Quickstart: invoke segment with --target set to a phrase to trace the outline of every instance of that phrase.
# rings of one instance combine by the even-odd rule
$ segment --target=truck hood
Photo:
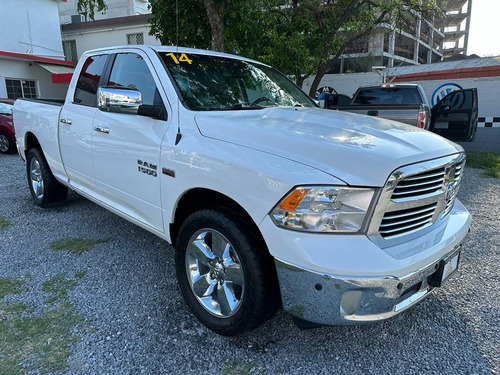
[[[437,135],[418,128],[383,119],[337,111],[309,108],[268,108],[256,110],[248,110],[199,112],[195,118],[199,131],[204,136],[240,145],[292,160],[323,171],[351,185],[364,186],[383,186],[391,172],[404,165],[436,158],[463,151],[461,147]]]

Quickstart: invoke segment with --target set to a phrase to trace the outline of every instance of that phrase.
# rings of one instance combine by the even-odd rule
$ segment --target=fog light
[[[341,301],[341,314],[344,315],[352,315],[358,310],[360,303],[362,295],[362,291],[348,291],[343,294]]]

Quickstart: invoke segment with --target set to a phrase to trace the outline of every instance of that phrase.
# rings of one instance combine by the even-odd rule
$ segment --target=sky
[[[500,21],[500,0],[472,0],[471,21],[469,39],[469,44],[467,50],[467,55],[475,54],[481,57],[486,56],[500,56],[500,42],[498,38],[498,25]]]

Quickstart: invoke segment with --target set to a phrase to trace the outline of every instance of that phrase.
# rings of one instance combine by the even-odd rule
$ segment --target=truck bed
[[[14,104],[13,119],[16,130],[16,140],[18,145],[25,145],[25,138],[30,137],[30,134],[37,134],[36,138],[44,152],[45,157],[52,170],[55,177],[59,178],[64,175],[61,158],[58,147],[58,130],[59,116],[65,100],[55,99],[36,99],[18,98]],[[20,156],[25,158],[25,154]]]
[[[375,105],[351,105],[339,106],[335,108],[340,111],[344,111],[353,113],[379,117],[408,124],[413,126],[417,126],[419,111],[423,109],[422,105],[418,104],[400,104],[396,105],[392,104],[379,104]]]

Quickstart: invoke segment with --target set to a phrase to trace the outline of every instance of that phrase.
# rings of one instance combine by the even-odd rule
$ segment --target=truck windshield
[[[274,69],[264,65],[225,57],[186,53],[173,53],[159,52],[160,56],[175,82],[182,96],[184,104],[190,109],[199,111],[208,110],[231,110],[260,109],[273,106],[288,107],[300,106],[309,107],[316,107],[315,103],[299,88],[283,75]]]
[[[419,104],[423,102],[416,87],[376,87],[372,88],[360,89],[354,99],[352,104],[357,105],[389,104]]]

